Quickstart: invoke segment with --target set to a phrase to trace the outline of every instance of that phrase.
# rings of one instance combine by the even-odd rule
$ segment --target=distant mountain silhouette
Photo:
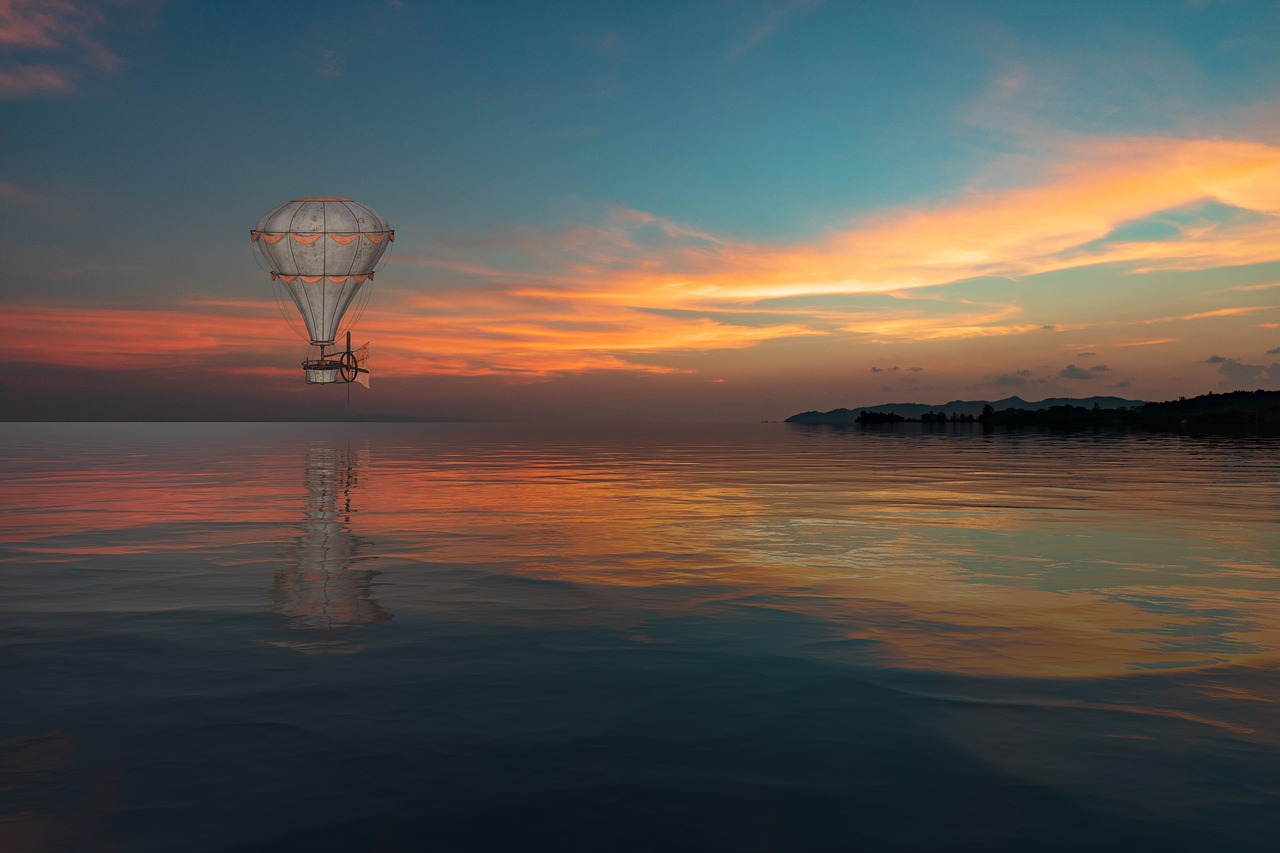
[[[980,401],[957,401],[939,406],[916,404],[897,404],[797,414],[786,420],[791,423],[848,426],[892,425],[909,419],[929,425],[975,422],[985,428],[1034,428],[1054,430],[1104,429],[1173,431],[1187,433],[1255,435],[1280,435],[1280,391],[1259,390],[1209,394],[1172,401],[1144,403],[1112,397],[1096,397],[1077,399],[1050,398],[1032,404],[1015,397],[988,403]],[[964,407],[983,407],[976,416]]]
[[[1096,396],[1084,398],[1049,398],[1036,402],[1028,402],[1016,396],[995,400],[978,400],[974,401],[956,400],[944,404],[891,403],[853,408],[840,408],[825,412],[812,411],[793,415],[785,420],[791,423],[824,424],[853,424],[862,412],[874,412],[898,415],[906,419],[917,420],[927,413],[943,413],[949,415],[978,415],[982,413],[983,407],[989,405],[995,410],[1014,409],[1035,411],[1060,406],[1084,407],[1092,409],[1095,405],[1104,409],[1139,407],[1144,405],[1144,401],[1108,396]]]

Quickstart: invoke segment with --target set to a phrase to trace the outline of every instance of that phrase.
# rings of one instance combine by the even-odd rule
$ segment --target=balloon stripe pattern
[[[374,270],[394,239],[394,232],[384,217],[366,206],[352,200],[329,197],[307,197],[293,200],[280,205],[265,214],[250,233],[250,238],[265,260],[272,279],[283,283],[302,316],[313,344],[333,344],[343,315],[362,286],[373,279]]]
[[[273,245],[274,244],[287,237],[298,243],[307,244],[313,244],[322,237],[328,238],[339,244],[347,245],[362,237],[374,243],[380,243],[385,239],[394,242],[394,231],[385,234],[369,233],[357,233],[348,235],[332,233],[328,233],[321,235],[308,235],[289,233],[273,234],[254,230],[250,232],[252,243],[262,239]]]
[[[275,273],[271,273],[271,277],[273,281],[281,281],[290,283],[296,280],[300,280],[308,284],[313,284],[325,279],[336,284],[341,284],[345,279],[350,278],[361,283],[374,278],[375,274],[373,272],[363,276],[350,276],[346,277],[340,276],[292,276]]]

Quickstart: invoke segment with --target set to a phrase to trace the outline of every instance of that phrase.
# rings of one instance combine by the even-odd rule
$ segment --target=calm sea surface
[[[0,438],[0,848],[6,851],[457,850],[1275,850],[1280,842],[1280,441],[1157,435],[983,434],[980,428],[862,432],[785,425],[569,427],[494,425],[2,425]]]

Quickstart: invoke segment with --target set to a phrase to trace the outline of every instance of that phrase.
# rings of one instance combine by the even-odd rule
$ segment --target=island
[[[1081,400],[1046,400],[1034,405],[1016,398],[997,402],[963,401],[933,407],[917,404],[889,404],[884,406],[801,413],[785,419],[787,423],[845,426],[869,426],[911,422],[929,424],[976,423],[988,428],[1042,428],[1071,430],[1094,428],[1275,435],[1280,434],[1280,391],[1255,390],[1215,393],[1163,402],[1124,401],[1119,398],[1088,398]],[[1124,405],[1102,405],[1117,399]],[[1023,403],[997,408],[998,403]],[[976,414],[971,409],[982,406]]]

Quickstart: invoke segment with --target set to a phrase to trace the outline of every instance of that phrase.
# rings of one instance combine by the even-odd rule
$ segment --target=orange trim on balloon
[[[385,239],[394,243],[394,231],[337,233],[331,232],[314,232],[310,233],[280,232],[274,233],[255,231],[250,232],[252,242],[256,243],[261,238],[274,245],[287,236],[299,244],[310,245],[326,236],[341,245],[348,245],[361,237],[365,238],[376,244],[381,242]]]
[[[358,283],[363,283],[374,278],[374,273],[350,276],[331,276],[321,275],[317,276],[285,274],[270,272],[271,280],[289,283],[300,280],[308,284],[318,283],[323,279],[336,284],[341,284],[349,280],[353,280]]]

